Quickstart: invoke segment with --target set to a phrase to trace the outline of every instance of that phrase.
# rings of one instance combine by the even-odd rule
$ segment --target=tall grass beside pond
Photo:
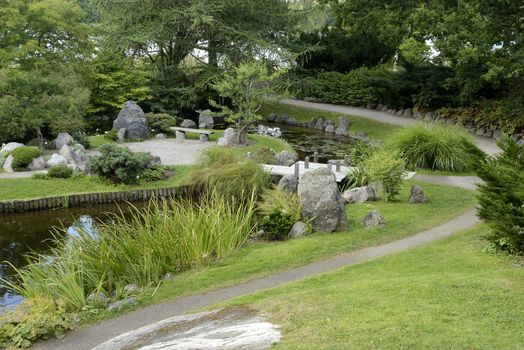
[[[19,283],[10,287],[28,299],[46,297],[63,302],[68,311],[78,311],[87,304],[87,295],[98,290],[108,295],[114,293],[118,296],[124,286],[133,283],[141,286],[156,285],[167,272],[181,271],[216,260],[224,258],[241,247],[254,229],[255,195],[241,195],[238,199],[225,198],[217,191],[202,197],[198,204],[190,200],[177,201],[169,200],[153,202],[145,209],[133,209],[128,216],[116,215],[110,223],[99,223],[97,236],[84,232],[75,238],[57,239],[50,255],[31,255],[29,264],[18,271]]]

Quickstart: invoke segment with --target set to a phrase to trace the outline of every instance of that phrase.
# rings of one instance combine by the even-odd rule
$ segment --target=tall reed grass
[[[108,223],[99,223],[98,228],[98,237],[93,238],[92,234],[82,233],[77,237],[66,239],[55,239],[56,246],[49,255],[31,255],[29,264],[18,271],[19,283],[10,285],[12,289],[28,298],[46,297],[62,301],[69,311],[79,311],[86,303],[86,296],[95,291],[101,291],[107,294],[118,291],[127,284],[133,283],[143,286],[158,284],[165,273],[185,270],[225,257],[241,247],[254,229],[255,195],[240,194],[238,199],[223,198],[219,192],[214,191],[202,197],[198,203],[190,200],[166,200],[150,203],[146,209],[133,208],[128,216],[117,215]]]

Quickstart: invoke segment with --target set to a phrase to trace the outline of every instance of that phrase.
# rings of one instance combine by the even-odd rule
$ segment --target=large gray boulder
[[[335,129],[336,130],[334,125],[333,124],[329,124],[325,127],[324,131],[328,133],[335,133]]]
[[[59,151],[59,155],[60,155],[66,158],[68,162],[74,162],[76,157],[76,155],[72,148],[68,145],[64,145]]]
[[[422,188],[423,187],[417,186],[413,186],[410,191],[409,202],[409,203],[414,204],[422,203],[424,204],[429,202],[429,201]]]
[[[29,164],[27,168],[31,171],[40,171],[45,169],[46,163],[43,157],[38,157],[34,159],[33,159],[31,163]]]
[[[348,133],[348,129],[350,125],[350,121],[344,116],[340,116],[342,117],[339,117],[339,124],[335,132],[336,135],[341,135],[346,136]]]
[[[199,128],[203,128],[212,129],[214,126],[214,119],[212,113],[212,111],[208,109],[205,110],[200,112],[199,115],[199,120],[198,125],[199,123]]]
[[[184,119],[180,126],[184,128],[196,128],[196,123],[190,119]]]
[[[56,149],[60,150],[64,145],[73,145],[75,141],[71,135],[67,133],[59,133],[57,137],[53,142],[56,148]]]
[[[13,150],[22,146],[24,146],[24,144],[15,142],[11,142],[6,144],[0,149],[0,153],[7,153],[13,151]]]
[[[320,130],[324,130],[326,125],[324,122],[325,121],[321,118],[319,118],[316,122],[314,128]]]
[[[117,118],[113,123],[113,129],[115,130],[126,129],[125,138],[130,139],[145,139],[150,136],[150,132],[145,115],[142,109],[135,102],[131,101],[127,101],[124,105]]]
[[[326,168],[318,168],[304,174],[299,183],[298,188],[298,194],[302,208],[302,217],[307,220],[312,219],[313,228],[317,231],[330,232],[343,230],[347,228],[348,220],[344,205],[344,201],[339,192],[334,173]]]
[[[3,168],[5,172],[9,173],[13,173],[14,171],[13,167],[12,169],[12,164],[14,160],[14,157],[11,155],[9,155],[6,159],[3,165]]]
[[[297,160],[296,155],[289,151],[285,150],[276,155],[276,156],[278,163],[278,165],[285,166],[290,166],[294,164]]]
[[[228,147],[236,145],[236,141],[237,135],[236,131],[232,128],[229,128],[224,131],[224,136],[218,139],[217,145],[219,146],[223,146]]]

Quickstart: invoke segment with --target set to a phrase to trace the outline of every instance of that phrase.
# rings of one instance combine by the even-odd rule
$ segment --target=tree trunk
[[[42,150],[44,150],[44,138],[40,128],[38,127],[35,129],[36,131],[38,142],[38,147]]]
[[[240,145],[247,145],[248,143],[247,135],[248,127],[247,125],[239,125],[237,133],[237,144]]]

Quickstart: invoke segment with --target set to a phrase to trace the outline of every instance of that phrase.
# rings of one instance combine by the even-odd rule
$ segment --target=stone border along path
[[[287,105],[320,110],[356,116],[388,124],[400,126],[406,126],[416,124],[419,120],[400,116],[385,112],[356,107],[341,105],[337,105],[321,103],[317,103],[291,99],[284,99],[279,102]],[[500,150],[493,139],[489,138],[472,135],[474,138],[478,147],[489,155],[499,154]]]
[[[92,326],[84,327],[67,334],[62,340],[53,339],[35,344],[33,348],[40,350],[86,350],[122,334],[171,317],[192,312],[244,295],[275,287],[315,275],[324,273],[379,257],[386,256],[448,237],[474,226],[480,221],[477,217],[475,209],[470,209],[461,215],[445,223],[433,228],[405,238],[381,245],[369,247],[348,253],[341,254],[321,261],[276,273],[271,275],[203,293],[184,297],[172,301],[146,306],[142,308]],[[440,180],[438,176],[425,176],[426,181],[445,183],[460,187],[470,187],[475,179],[468,177],[461,177],[457,180]]]

